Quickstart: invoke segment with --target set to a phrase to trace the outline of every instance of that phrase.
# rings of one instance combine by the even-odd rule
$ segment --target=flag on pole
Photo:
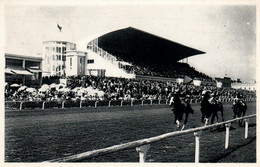
[[[60,31],[60,33],[62,28],[57,22],[57,26]]]

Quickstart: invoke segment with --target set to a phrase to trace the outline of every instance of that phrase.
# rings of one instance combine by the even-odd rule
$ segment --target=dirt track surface
[[[170,108],[165,105],[156,105],[148,106],[105,107],[74,109],[62,109],[11,111],[5,111],[5,162],[39,162],[76,154],[84,152],[107,147],[140,139],[147,138],[178,130],[179,130],[174,123],[174,118]],[[200,150],[200,162],[209,162],[213,163],[220,162],[256,162],[256,123],[255,119],[249,119],[249,135],[248,139],[244,139],[244,127],[239,127],[237,123],[232,124],[230,135],[230,147],[226,150],[224,149],[225,135],[225,128],[221,127],[214,129],[204,131],[201,137]],[[152,144],[147,156],[148,162],[194,162],[194,155],[195,139],[193,133],[185,135],[179,136],[166,139],[160,142]],[[83,161],[90,162],[139,162],[138,154],[134,148],[116,153],[110,154]],[[200,119],[201,115],[199,110],[200,106],[197,104],[192,104],[195,114],[190,116],[187,126],[187,128],[192,128],[202,126]],[[225,120],[232,119],[233,115],[230,103],[224,103]],[[256,114],[256,102],[248,102],[248,110],[246,115]]]

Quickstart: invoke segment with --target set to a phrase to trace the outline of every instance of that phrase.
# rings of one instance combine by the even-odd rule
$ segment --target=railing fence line
[[[6,101],[5,104],[6,108],[11,107],[11,108],[15,108],[21,110],[27,107],[29,107],[24,104],[29,103],[33,103],[37,104],[38,103],[42,103],[42,105],[40,106],[35,106],[43,109],[57,107],[65,108],[76,107],[83,108],[81,107],[85,107],[81,104],[85,102],[93,102],[94,105],[89,104],[91,105],[88,106],[96,107],[95,108],[99,106],[106,106],[110,107],[112,106],[111,103],[114,102],[120,102],[120,106],[128,105],[132,106],[137,105],[168,105],[168,99],[164,100],[159,100],[161,99],[157,100],[111,100],[107,101],[106,105],[100,103],[98,103],[103,101],[95,100],[88,100],[90,101],[85,100],[75,101],[71,100],[59,101]],[[190,102],[192,104],[201,102],[197,99],[192,99]],[[232,101],[232,99],[222,99],[221,102],[228,102]],[[245,99],[245,101],[254,101],[257,99],[253,98],[249,98],[251,99]],[[50,103],[53,103],[51,106]],[[70,104],[67,103],[71,102],[70,103]]]

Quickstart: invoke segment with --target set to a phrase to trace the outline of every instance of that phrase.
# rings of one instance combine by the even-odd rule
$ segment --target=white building
[[[44,44],[43,58],[43,62],[42,64],[43,70],[43,76],[62,76],[67,74],[65,72],[66,68],[66,51],[69,50],[75,50],[76,48],[76,44],[70,42],[64,41],[46,41],[42,43]]]
[[[232,83],[231,86],[232,88],[237,89],[252,90],[252,91],[256,90],[256,83]]]
[[[66,57],[67,55],[65,66],[66,64],[66,71],[65,69],[66,75],[67,76],[79,76],[86,75],[87,67],[87,52],[80,51],[76,50],[70,50],[66,51]]]
[[[135,78],[135,74],[134,74],[133,70],[131,70],[132,65],[129,63],[123,61],[119,61],[116,57],[110,54],[99,47],[98,46],[98,38],[95,39],[90,41],[88,40],[81,41],[77,46],[79,46],[81,50],[83,50],[87,52],[87,58],[86,75],[102,76],[111,77],[134,78]]]

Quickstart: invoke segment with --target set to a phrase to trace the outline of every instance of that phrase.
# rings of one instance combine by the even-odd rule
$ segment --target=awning
[[[31,72],[42,72],[42,70],[40,69],[27,69]]]
[[[5,69],[5,73],[8,74],[15,74],[10,70],[12,69],[6,68]]]
[[[26,70],[18,69],[20,70],[16,69],[12,69],[11,71],[16,74],[21,75],[33,75],[33,74]]]

